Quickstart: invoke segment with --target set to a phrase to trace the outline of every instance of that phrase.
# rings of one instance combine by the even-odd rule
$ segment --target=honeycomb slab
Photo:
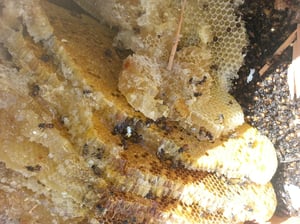
[[[0,66],[0,142],[0,219],[7,223],[17,221],[42,223],[242,223],[247,220],[266,221],[272,216],[276,206],[276,197],[272,186],[269,182],[277,167],[276,154],[270,141],[248,125],[243,123],[243,115],[238,104],[227,92],[218,73],[228,70],[211,68],[214,63],[221,65],[212,45],[214,37],[208,17],[197,26],[197,34],[190,29],[197,23],[192,19],[201,14],[193,7],[219,9],[215,12],[223,14],[225,9],[230,11],[223,18],[230,17],[237,3],[208,2],[207,6],[199,1],[188,1],[180,49],[177,53],[172,71],[165,69],[180,8],[180,1],[156,1],[145,4],[141,1],[91,1],[78,3],[101,22],[89,16],[80,9],[72,10],[44,1],[14,0],[1,0],[2,10],[0,24],[1,61]],[[120,54],[129,48],[135,53],[123,59]],[[111,14],[105,16],[103,9],[111,10]],[[109,26],[119,26],[115,30]],[[203,95],[194,96],[196,92]],[[117,42],[124,47],[116,46]]]

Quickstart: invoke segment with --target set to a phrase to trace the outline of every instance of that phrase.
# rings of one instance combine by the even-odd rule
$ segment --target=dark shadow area
[[[274,53],[278,48],[296,28],[296,24],[293,23],[295,16],[294,8],[279,11],[274,9],[274,1],[246,0],[241,7],[241,15],[245,22],[249,40],[249,44],[244,64],[239,71],[239,78],[234,81],[234,85],[231,93],[233,94],[243,108],[246,121],[255,127],[272,141],[276,149],[279,162],[279,167],[272,181],[275,189],[278,200],[278,205],[276,214],[282,216],[288,216],[299,215],[299,212],[293,208],[289,192],[286,191],[285,186],[288,185],[300,186],[299,172],[300,162],[300,156],[298,151],[300,147],[299,133],[300,125],[298,121],[300,114],[300,100],[290,100],[287,79],[287,70],[289,65],[292,61],[292,47],[288,47],[279,57],[273,57]],[[266,63],[273,64],[261,78],[258,72]],[[252,70],[253,78],[251,81],[249,76]]]

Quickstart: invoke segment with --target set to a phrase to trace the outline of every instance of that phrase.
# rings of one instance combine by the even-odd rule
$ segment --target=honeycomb
[[[147,117],[156,120],[162,117],[167,117],[173,120],[180,121],[184,127],[194,134],[196,129],[201,132],[200,127],[208,131],[214,138],[233,130],[244,122],[242,110],[234,99],[226,96],[231,84],[231,80],[237,77],[237,72],[243,62],[243,50],[247,44],[246,34],[243,22],[237,14],[237,7],[243,2],[239,1],[187,1],[185,8],[181,35],[172,71],[167,71],[167,63],[175,38],[181,6],[181,1],[167,1],[163,3],[155,1],[145,3],[137,1],[110,1],[100,0],[86,2],[77,0],[80,5],[85,8],[96,17],[104,19],[112,25],[120,27],[114,41],[116,46],[121,46],[132,50],[135,54],[126,60],[119,81],[119,89],[133,107],[141,112]],[[216,106],[227,114],[210,115],[212,111],[216,111]],[[210,95],[217,90],[220,94],[224,100]],[[225,124],[219,122],[218,116],[224,117]],[[92,4],[101,6],[91,10]],[[149,71],[149,67],[154,69]],[[206,105],[214,105],[210,107]]]
[[[272,216],[276,206],[276,197],[272,186],[269,182],[277,167],[276,153],[270,141],[249,125],[243,123],[243,115],[239,106],[221,85],[211,66],[216,57],[209,46],[211,35],[206,33],[210,30],[207,22],[201,20],[203,32],[198,37],[190,36],[187,40],[183,35],[172,71],[166,69],[166,53],[172,46],[172,38],[176,29],[180,1],[146,1],[142,4],[138,1],[88,1],[84,7],[94,6],[88,10],[99,18],[104,17],[111,26],[117,25],[124,28],[116,32],[83,13],[69,10],[45,1],[13,0],[1,0],[2,10],[0,24],[1,61],[0,66],[0,166],[0,220],[6,223],[17,221],[38,223],[242,223],[247,220],[266,221]],[[122,61],[113,45],[120,44],[131,48],[135,53]],[[190,1],[187,6],[186,16],[192,13],[193,4],[201,3]],[[158,26],[150,26],[148,22],[165,21]],[[194,91],[203,94],[196,97]],[[138,110],[135,104],[143,106]],[[152,34],[160,32],[160,37]]]

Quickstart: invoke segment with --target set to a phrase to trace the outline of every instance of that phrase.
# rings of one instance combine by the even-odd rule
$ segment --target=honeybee
[[[218,119],[220,124],[223,124],[224,122],[224,115],[223,114],[219,114]]]
[[[54,128],[54,124],[52,123],[39,123],[38,127],[42,129],[48,129],[46,128],[50,129]]]
[[[88,155],[89,153],[89,147],[87,143],[86,142],[83,146],[82,153],[84,156]]]
[[[40,88],[39,85],[35,84],[31,87],[31,90],[30,95],[34,97],[38,96],[40,92]]]
[[[156,153],[157,158],[160,160],[164,160],[165,156],[165,151],[163,147],[159,147]]]
[[[188,149],[188,145],[186,144],[183,145],[183,146],[178,149],[178,153],[182,153]]]
[[[29,165],[24,167],[29,171],[33,172],[37,172],[41,170],[41,166],[39,165],[31,166]]]

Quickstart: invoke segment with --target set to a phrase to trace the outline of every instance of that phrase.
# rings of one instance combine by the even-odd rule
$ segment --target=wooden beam
[[[280,46],[275,52],[272,57],[273,59],[273,57],[281,55],[287,47],[291,45],[296,39],[297,35],[297,28],[296,30],[292,32],[286,40]],[[272,64],[271,62],[267,63],[259,70],[260,77],[261,76],[263,76],[268,69]]]

